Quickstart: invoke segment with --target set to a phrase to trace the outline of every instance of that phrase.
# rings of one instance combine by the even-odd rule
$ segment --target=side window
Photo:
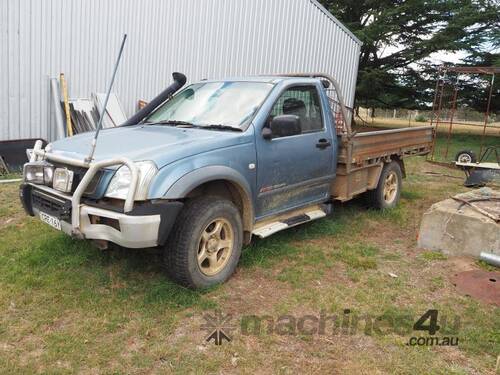
[[[319,96],[315,86],[296,86],[288,89],[281,95],[275,103],[271,112],[269,122],[276,116],[287,114],[296,115],[300,117],[302,133],[318,131],[323,129],[323,124]]]

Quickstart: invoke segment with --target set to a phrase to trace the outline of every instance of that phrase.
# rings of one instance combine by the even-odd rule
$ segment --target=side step
[[[327,216],[330,212],[331,205],[316,205],[316,206],[307,208],[304,210],[291,212],[289,215],[285,215],[263,222],[262,225],[257,224],[255,229],[251,233],[261,238],[267,237],[275,233],[285,229]]]

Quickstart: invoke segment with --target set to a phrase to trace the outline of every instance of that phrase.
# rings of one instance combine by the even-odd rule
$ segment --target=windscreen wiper
[[[242,129],[232,126],[221,124],[209,124],[207,125],[201,125],[200,128],[207,129],[228,130],[235,131],[242,131]]]
[[[242,129],[235,127],[227,125],[221,124],[215,124],[199,125],[191,123],[186,121],[176,120],[161,120],[163,121],[147,122],[142,124],[147,125],[169,125],[183,127],[192,127],[202,129],[210,129],[225,130],[238,131],[242,131]]]
[[[147,122],[142,124],[147,125],[170,125],[175,126],[192,127],[196,127],[196,125],[189,122],[177,120],[161,120],[163,121]]]

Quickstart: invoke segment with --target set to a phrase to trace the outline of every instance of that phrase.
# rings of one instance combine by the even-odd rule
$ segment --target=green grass
[[[306,372],[329,373],[444,373],[449,374],[494,373],[495,360],[500,351],[500,315],[498,309],[457,293],[449,278],[452,265],[449,258],[439,253],[417,249],[415,240],[422,212],[435,202],[463,189],[461,180],[426,175],[425,171],[454,173],[424,162],[423,157],[409,160],[401,205],[396,209],[381,211],[367,209],[363,199],[335,205],[332,216],[259,240],[244,248],[236,276],[223,285],[206,291],[191,291],[170,282],[162,272],[160,255],[155,251],[129,250],[100,251],[88,243],[71,239],[22,213],[15,184],[0,185],[0,368],[0,373],[203,373],[262,372],[283,373]],[[355,316],[378,316],[389,322],[396,322],[400,333],[365,335],[362,331],[346,336],[289,336],[263,335],[258,337],[235,334],[232,342],[218,347],[204,342],[204,333],[201,328],[203,314],[218,309],[238,317],[251,314],[278,316],[283,313],[299,317],[305,314],[340,313],[348,307]],[[430,308],[437,308],[441,317],[460,317],[460,346],[448,349],[409,347],[405,345],[415,320]],[[474,136],[453,137],[453,149],[473,148],[479,139]],[[454,335],[450,322],[437,334]],[[490,266],[478,262],[478,266],[493,271]]]
[[[477,266],[487,271],[495,271],[498,269],[497,267],[490,264],[482,260],[477,260],[476,263]]]
[[[408,200],[412,201],[415,200],[421,199],[424,195],[421,191],[416,190],[412,190],[406,189],[408,190],[404,190],[401,194],[401,199]]]
[[[438,261],[445,260],[448,258],[440,252],[436,251],[425,251],[421,253],[421,258],[428,261]]]
[[[9,226],[1,231],[2,239],[0,243],[0,304],[8,308],[1,313],[0,326],[0,342],[15,342],[34,335],[38,344],[24,343],[6,359],[0,352],[0,372],[5,373],[19,366],[15,359],[24,358],[24,371],[33,373],[44,367],[57,372],[56,362],[62,359],[71,364],[71,371],[85,370],[86,366],[107,367],[111,359],[119,357],[124,349],[124,339],[144,333],[151,326],[166,336],[174,330],[175,324],[187,309],[199,311],[217,308],[217,303],[208,297],[209,291],[197,292],[180,287],[166,279],[160,268],[157,254],[126,250],[103,252],[85,242],[72,240],[32,219],[26,219],[22,224]],[[42,355],[32,358],[25,353],[36,352],[41,342],[43,348]],[[64,322],[62,328],[52,329],[59,321]],[[135,365],[131,359],[122,364]]]
[[[334,258],[343,262],[347,265],[355,269],[360,269],[364,270],[377,268],[377,264],[375,256],[377,255],[379,251],[376,247],[369,245],[360,243],[360,244],[351,245],[347,244],[341,246],[340,250],[334,254]]]
[[[356,211],[351,208],[343,209],[339,207],[339,214],[321,220],[295,227],[283,232],[280,232],[270,237],[263,239],[254,239],[251,244],[243,249],[243,253],[239,264],[244,267],[252,267],[256,266],[269,268],[284,259],[291,259],[300,252],[300,248],[293,241],[297,241],[318,238],[324,236],[333,236],[345,230],[348,218],[357,215]]]
[[[99,303],[101,299],[129,300],[131,293],[140,292],[143,298],[136,300],[137,307],[146,305],[151,306],[164,305],[173,308],[194,306],[198,304],[202,305],[203,294],[182,288],[166,280],[158,265],[159,261],[157,254],[123,249],[110,252],[102,252],[91,246],[87,242],[75,241],[62,234],[47,230],[41,223],[31,220],[30,224],[20,228],[12,227],[3,233],[5,241],[0,246],[0,280],[17,288],[32,290],[48,289],[52,293],[71,293],[70,299],[77,295],[82,303]],[[25,241],[15,242],[18,237],[26,238],[37,238],[36,243],[30,246]],[[113,289],[117,290],[110,295],[108,291]],[[150,275],[146,280],[143,275]]]
[[[430,290],[433,291],[437,291],[445,286],[445,282],[443,277],[441,276],[435,276],[437,277],[432,277],[430,280]]]

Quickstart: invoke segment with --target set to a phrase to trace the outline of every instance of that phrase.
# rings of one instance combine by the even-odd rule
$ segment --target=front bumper
[[[141,248],[152,247],[164,244],[171,230],[177,216],[183,205],[183,202],[157,200],[135,205],[133,209],[125,213],[122,209],[114,206],[105,206],[89,202],[82,202],[79,206],[79,223],[76,231],[72,223],[72,213],[71,196],[60,193],[53,189],[45,186],[30,184],[20,185],[20,198],[25,210],[29,215],[39,217],[41,212],[57,217],[61,223],[61,230],[69,235],[79,238],[109,241],[128,248]]]
[[[42,142],[37,140],[30,157],[30,162],[46,160],[83,168],[87,170],[74,191],[71,195],[62,193],[49,187],[30,183],[21,185],[20,193],[21,201],[27,213],[33,216],[38,215],[42,212],[58,218],[60,223],[60,229],[74,237],[110,241],[125,247],[140,248],[163,245],[183,204],[181,202],[160,200],[144,202],[135,202],[135,196],[139,174],[139,169],[133,161],[125,157],[119,157],[98,161],[80,160],[53,153],[47,147],[42,150]],[[126,198],[123,203],[123,207],[105,206],[100,202],[84,200],[83,195],[92,182],[97,173],[108,166],[127,166],[132,174]]]

